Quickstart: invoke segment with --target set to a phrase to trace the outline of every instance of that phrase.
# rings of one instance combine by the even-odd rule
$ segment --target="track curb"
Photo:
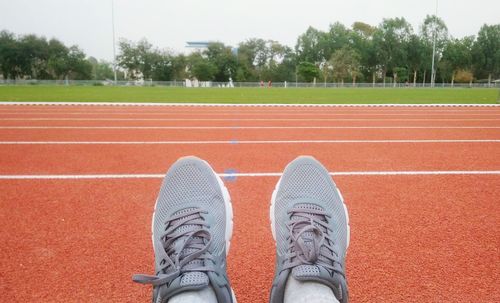
[[[500,104],[278,104],[274,103],[264,104],[240,103],[242,104],[210,103],[157,103],[113,102],[32,102],[28,101],[24,102],[0,101],[0,106],[5,105],[43,106],[135,106],[139,107],[144,106],[183,107],[500,107]]]

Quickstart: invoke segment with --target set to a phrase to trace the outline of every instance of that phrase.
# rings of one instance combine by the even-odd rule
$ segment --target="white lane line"
[[[316,112],[300,113],[288,112],[290,113],[283,112],[279,113],[273,112],[266,112],[265,111],[256,113],[248,112],[218,113],[204,112],[176,113],[178,112],[151,112],[147,113],[137,112],[31,112],[0,113],[3,115],[126,115],[149,115],[170,116],[168,115],[177,116],[212,116],[216,115],[223,116],[237,116],[260,115],[293,116],[356,116],[362,115],[373,116],[407,116],[428,115],[443,116],[447,115],[488,116],[500,116],[500,113],[431,113],[425,112],[403,113],[360,113],[356,112],[346,113],[332,113]]]
[[[393,118],[384,119],[376,118],[320,118],[275,118],[0,118],[0,121],[234,121],[290,121],[500,121],[500,118],[466,119],[468,118],[440,118],[436,119],[428,118],[403,118],[405,119]]]
[[[0,101],[0,105],[40,105],[57,106],[61,105],[80,106],[120,106],[143,107],[147,106],[166,107],[247,107],[328,107],[495,107],[500,106],[499,104],[424,104],[420,103],[416,104],[320,104],[300,103],[294,104],[290,103],[286,104],[274,103],[263,103],[259,104],[249,103],[241,103],[237,104],[233,103],[162,103],[140,102],[67,102],[33,101]]]
[[[500,129],[500,126],[0,126],[0,129],[139,129],[165,129],[176,130],[205,129],[209,130],[242,129]]]
[[[18,180],[49,179],[154,179],[163,178],[166,174],[86,174],[74,175],[65,174],[61,175],[0,175],[0,180]],[[426,176],[447,175],[500,175],[500,170],[493,170],[491,171],[362,171],[340,172],[330,172],[330,176],[405,176],[422,175]],[[282,173],[219,173],[219,177],[278,177],[282,175]]]
[[[500,143],[500,140],[494,139],[454,139],[448,140],[433,139],[429,140],[241,140],[224,140],[202,141],[0,141],[0,145],[193,145],[216,144],[309,144],[319,144],[330,143],[334,144],[365,143],[369,144],[374,143]]]
[[[482,109],[436,109],[432,108],[396,109],[391,109],[375,108],[367,109],[353,108],[348,110],[344,109],[330,108],[284,108],[272,109],[268,108],[256,109],[230,109],[226,110],[210,109],[199,109],[194,113],[213,114],[229,114],[233,113],[246,114],[260,114],[264,113],[269,114],[302,114],[306,115],[319,113],[324,114],[375,114],[379,115],[388,114],[444,114],[458,114],[462,115],[473,114],[500,114],[500,108]],[[187,111],[181,108],[160,110],[151,111],[138,110],[132,111],[126,111],[122,108],[98,109],[100,108],[86,108],[84,112],[72,112],[73,108],[68,108],[62,107],[58,110],[43,108],[39,108],[36,110],[18,112],[19,108],[5,109],[0,107],[0,113],[11,114],[47,114],[51,113],[58,114],[77,114],[81,113],[90,114],[146,114],[152,114],[156,115],[163,114],[192,114],[194,110]]]

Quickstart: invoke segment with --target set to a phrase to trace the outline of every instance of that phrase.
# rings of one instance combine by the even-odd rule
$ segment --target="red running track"
[[[219,140],[226,141],[237,140],[241,141],[248,140],[252,141],[259,140],[388,140],[436,140],[445,139],[449,140],[480,139],[500,139],[500,126],[496,128],[435,128],[431,129],[421,128],[397,128],[387,129],[375,127],[369,128],[331,128],[297,129],[284,128],[280,129],[227,128],[221,129],[191,129],[187,128],[173,129],[115,129],[98,128],[76,129],[55,129],[51,128],[29,129],[0,129],[0,141],[16,141],[20,138],[24,141],[190,141]]]
[[[153,174],[164,173],[170,164],[180,157],[187,155],[196,155],[210,162],[217,172],[223,172],[230,169],[240,172],[281,172],[287,163],[299,155],[313,155],[327,166],[333,172],[343,171],[444,170],[498,170],[500,167],[498,155],[500,151],[500,143],[412,143],[328,144],[239,144],[171,145],[0,145],[0,174],[125,174],[129,173],[142,174]]]
[[[345,198],[351,218],[352,239],[346,263],[352,302],[500,302],[500,292],[496,285],[500,277],[500,204],[500,175],[458,175],[454,176],[342,176],[335,179]],[[0,274],[0,289],[4,302],[30,301],[49,302],[86,301],[109,302],[148,302],[150,289],[130,282],[131,273],[152,273],[152,254],[149,223],[161,179],[113,180],[32,180],[0,180],[2,259]],[[210,161],[219,173],[231,168],[241,172],[278,172],[298,154],[313,154],[332,171],[500,170],[500,143],[442,143],[276,144],[148,145],[0,145],[0,175],[71,174],[163,173],[177,157],[195,153]],[[382,139],[500,139],[499,129],[311,130],[290,129],[276,130],[204,130],[194,132],[182,130],[92,130],[0,129],[0,141],[85,140],[194,140]],[[229,257],[229,273],[239,302],[267,302],[273,272],[274,252],[268,217],[269,200],[277,177],[241,177],[232,182],[226,182],[232,196],[235,214],[235,229]],[[32,126],[34,121],[2,121],[2,112],[37,111],[58,111],[68,114],[72,111],[102,111],[117,112],[121,111],[136,112],[151,110],[137,107],[0,107],[0,125]],[[472,113],[498,113],[497,109],[453,108],[425,109],[417,108],[417,112],[448,114],[445,118]],[[343,112],[384,113],[412,112],[412,108],[341,108]],[[218,108],[226,112],[297,113],[302,109]],[[211,113],[209,108],[172,108],[172,112]],[[436,125],[435,121],[398,121],[400,125]],[[470,120],[437,122],[441,125],[467,126]],[[287,121],[282,123],[290,126],[318,124],[310,121]],[[366,125],[366,121],[354,122],[326,121],[324,125],[347,124]],[[498,126],[500,121],[475,121],[476,126]],[[41,125],[67,125],[73,121],[42,121]],[[202,126],[231,125],[231,122],[203,121]],[[382,126],[395,124],[380,115],[376,124]],[[81,126],[102,125],[107,121],[82,122]],[[481,119],[483,115],[468,115],[462,119]],[[114,121],[115,126],[130,125],[128,121]],[[187,125],[181,121],[170,121],[170,125]],[[246,121],[246,125],[263,125],[259,122]],[[152,121],[142,124],[161,125]]]

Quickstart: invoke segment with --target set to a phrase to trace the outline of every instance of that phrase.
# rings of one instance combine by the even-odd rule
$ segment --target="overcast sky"
[[[329,24],[339,21],[350,27],[354,21],[362,21],[376,26],[384,18],[404,16],[417,30],[426,14],[433,14],[435,9],[435,0],[417,0],[413,1],[401,0],[344,0],[340,1],[328,0],[253,0],[249,1],[231,0],[114,0],[116,37],[137,40],[144,37],[156,46],[180,52],[185,51],[185,41],[219,41],[235,46],[237,43],[253,37],[276,40],[293,47],[298,36],[310,26],[327,31]],[[0,0],[0,30],[4,29],[19,34],[33,33],[51,38],[55,37],[70,45],[75,44],[81,46],[88,55],[109,60],[113,57],[112,44],[111,0]],[[438,14],[446,22],[450,33],[455,37],[476,34],[483,23],[494,24],[500,23],[500,0],[439,0]]]

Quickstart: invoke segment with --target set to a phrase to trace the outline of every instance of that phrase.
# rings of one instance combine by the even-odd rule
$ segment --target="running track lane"
[[[82,112],[103,113],[112,112],[127,113],[131,112],[144,113],[192,113],[193,111],[207,113],[225,113],[242,112],[259,113],[263,112],[270,113],[281,113],[296,112],[307,113],[311,112],[334,113],[350,113],[354,112],[369,113],[419,113],[423,112],[432,113],[476,113],[491,112],[500,113],[499,106],[489,106],[485,107],[469,106],[443,106],[439,107],[433,106],[359,106],[352,107],[348,106],[287,106],[219,106],[215,107],[205,106],[140,106],[129,103],[125,106],[106,105],[102,103],[98,106],[94,105],[75,105],[67,106],[63,104],[51,104],[50,106],[10,105],[2,103],[0,108],[0,112],[10,113],[13,112],[27,112],[25,113],[44,112],[48,113],[59,112],[69,113],[76,112]]]
[[[361,113],[357,112],[347,113],[331,113],[317,112],[309,113],[297,112],[275,113],[261,112],[263,113],[252,113],[241,111],[242,112],[222,113],[204,113],[200,112],[184,113],[178,113],[174,112],[166,113],[137,113],[133,112],[123,113],[116,112],[102,113],[85,112],[51,113],[45,113],[41,112],[37,113],[20,113],[14,112],[10,113],[0,112],[0,119],[4,120],[23,119],[29,120],[38,119],[73,119],[77,120],[82,119],[171,119],[191,119],[195,118],[206,119],[263,119],[267,118],[272,119],[312,119],[316,118],[321,119],[351,119],[355,118],[362,119],[381,119],[379,118],[396,119],[406,118],[411,119],[421,119],[425,118],[442,119],[448,118],[459,119],[500,119],[500,114],[494,113],[457,113],[453,112],[449,113]]]
[[[352,302],[463,302],[470,299],[476,302],[499,302],[500,292],[496,285],[500,276],[499,258],[500,206],[495,199],[500,195],[500,176],[352,176],[335,178],[349,208],[352,235],[347,264],[347,270]],[[152,273],[153,263],[150,232],[152,210],[160,183],[160,179],[139,179],[135,180],[46,180],[0,181],[2,235],[4,240],[2,250],[2,268],[0,276],[2,296],[6,302],[23,301],[48,301],[67,302],[70,297],[72,301],[117,302],[147,302],[150,298],[150,288],[130,282],[132,273]],[[229,274],[239,302],[267,302],[274,267],[274,247],[268,219],[269,199],[277,181],[276,177],[241,178],[234,182],[226,183],[232,196],[235,214],[235,228],[228,262]]]
[[[257,126],[374,126],[474,126],[500,126],[500,119],[481,120],[481,118],[475,119],[471,118],[465,119],[435,119],[431,118],[411,119],[404,119],[404,118],[388,120],[389,119],[359,119],[355,118],[343,119],[316,119],[312,118],[299,120],[295,119],[276,119],[271,118],[262,120],[254,120],[250,119],[246,120],[237,119],[211,120],[203,120],[195,119],[187,120],[183,119],[177,120],[167,120],[163,119],[149,120],[140,119],[138,120],[131,119],[125,120],[76,120],[68,118],[67,120],[25,120],[21,118],[14,120],[0,120],[0,126],[173,126],[177,127],[188,126],[224,126],[234,127]]]
[[[332,129],[328,128],[308,129],[248,129],[240,128],[218,129],[3,129],[0,125],[0,141],[174,141],[235,140],[335,140],[401,140],[408,139],[412,140],[445,139],[500,139],[500,128],[437,128],[433,129],[425,128],[399,128],[389,129],[385,128]]]
[[[498,195],[498,176],[407,176],[395,177],[336,177],[351,210],[352,227],[361,232],[359,238],[354,235],[351,249],[348,268],[352,302],[379,301],[390,302],[413,301],[463,301],[464,294],[473,294],[481,302],[499,302],[498,290],[492,287],[499,278],[498,259],[498,205],[493,203]],[[15,221],[10,227],[24,226],[24,234],[18,235],[23,229],[5,230],[9,254],[46,271],[25,274],[27,269],[4,270],[7,299],[11,295],[67,301],[66,291],[73,290],[77,295],[75,299],[101,301],[149,301],[149,291],[140,286],[128,284],[131,272],[151,272],[152,257],[150,248],[149,227],[152,205],[160,182],[155,180],[43,181],[26,181],[6,181],[9,204],[17,210],[7,211],[3,222]],[[279,145],[270,152],[261,145],[249,146],[249,152],[241,152],[242,147],[229,150],[237,153],[228,161],[226,152],[219,157],[220,149],[203,147],[201,152],[218,165],[218,171],[243,161],[257,161],[246,171],[269,170],[263,165],[271,163],[272,171],[280,171],[294,152],[310,151],[335,171],[367,168],[373,170],[401,170],[400,164],[414,170],[437,168],[496,169],[499,163],[492,155],[498,154],[498,144],[441,145],[378,148],[358,145],[345,149],[314,146],[298,147]],[[263,239],[271,239],[267,219],[267,203],[277,178],[240,178],[229,186],[235,204],[236,224],[229,269],[240,302],[266,302],[271,276],[273,249],[269,241],[259,246]],[[376,120],[312,121],[259,121],[243,120],[221,121],[0,121],[1,125],[91,124],[138,125],[256,125],[308,125],[319,123],[323,125],[453,125],[498,126],[498,120],[419,120],[401,121],[380,119]],[[11,146],[6,146],[13,162],[7,164],[33,172],[47,173],[54,167],[73,174],[75,167],[90,165],[89,169],[95,170],[102,147],[78,149],[26,148],[17,150]],[[179,146],[167,149],[144,146],[140,148],[117,149],[117,160],[108,150],[100,160],[106,168],[121,168],[116,162],[125,161],[124,170],[145,168],[156,174],[175,160]],[[56,225],[60,221],[39,219],[62,212],[76,223],[69,227]],[[26,251],[32,251],[32,259],[9,250],[12,245],[32,245]],[[25,277],[33,277],[32,288],[11,292]],[[157,156],[164,161],[143,162],[136,166],[135,161],[147,156]],[[253,279],[242,269],[252,268],[262,279]],[[41,233],[34,233],[30,222],[38,222]],[[185,152],[198,151],[199,146],[180,147]],[[256,263],[247,253],[252,250],[257,258],[266,260]],[[31,220],[24,222],[20,215],[31,212]],[[344,191],[342,180],[353,180],[351,191],[347,182]],[[131,221],[130,217],[143,219],[143,224]],[[147,187],[146,194],[135,191],[137,183],[140,191]],[[286,155],[275,159],[275,150]],[[138,207],[148,207],[145,211],[135,211]],[[116,224],[121,228],[116,239]],[[257,226],[268,229],[264,234]],[[482,119],[472,115],[466,119]],[[410,149],[409,159],[403,159]],[[140,244],[139,254],[133,254]],[[83,273],[71,280],[75,273]],[[422,233],[414,232],[420,226]],[[53,165],[43,164],[46,159]],[[447,203],[436,204],[439,199]],[[388,244],[381,247],[381,240]],[[41,288],[41,294],[33,293]],[[254,224],[263,221],[267,224]]]
[[[306,143],[302,144],[198,144],[187,145],[183,144],[165,145],[0,145],[0,174],[76,174],[163,173],[177,158],[188,155],[196,155],[210,162],[216,171],[223,172],[228,169],[234,169],[239,172],[281,172],[287,163],[299,155],[312,155],[329,167],[330,171],[355,171],[430,170],[500,170],[500,163],[498,157],[500,150],[500,143],[323,143]]]

